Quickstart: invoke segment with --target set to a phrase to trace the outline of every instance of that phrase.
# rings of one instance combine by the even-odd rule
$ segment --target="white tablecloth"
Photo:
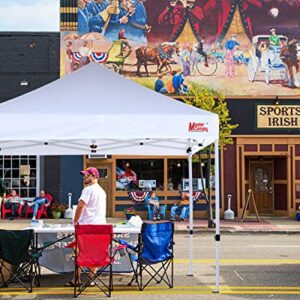
[[[35,242],[41,247],[48,243],[53,243],[49,247],[45,248],[39,260],[41,266],[58,273],[68,273],[74,271],[73,250],[65,247],[75,238],[69,234],[74,233],[74,226],[70,224],[44,224],[43,226],[33,227],[28,227],[23,229],[33,229],[35,234]],[[134,245],[138,242],[138,235],[140,232],[141,228],[134,227],[127,225],[115,225],[113,229],[114,233],[114,238],[125,240]],[[128,256],[126,255],[122,257],[117,252],[113,265],[113,272],[122,273],[131,272],[132,268]]]
[[[23,229],[30,229],[34,230],[34,233],[74,233],[75,230],[73,225],[69,224],[44,224],[43,226],[27,227]],[[123,234],[130,233],[128,234],[135,233],[139,234],[141,230],[142,229],[138,227],[134,227],[127,225],[120,225],[116,224],[118,225],[114,225],[113,230],[114,234]]]

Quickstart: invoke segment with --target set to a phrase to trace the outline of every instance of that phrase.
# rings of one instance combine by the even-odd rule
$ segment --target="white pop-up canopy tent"
[[[93,153],[115,155],[183,155],[189,158],[190,198],[190,263],[189,274],[193,275],[193,225],[192,192],[192,155],[207,145],[214,143],[217,150],[218,144],[219,124],[217,115],[185,104],[155,92],[121,76],[94,62],[75,72],[36,90],[1,104],[0,105],[0,155],[83,155]],[[217,258],[216,285],[217,291],[219,286],[219,171],[219,156],[216,150],[215,162],[216,172],[216,254]]]

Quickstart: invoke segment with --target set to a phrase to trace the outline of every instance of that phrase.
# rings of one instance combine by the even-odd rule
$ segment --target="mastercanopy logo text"
[[[208,128],[205,123],[197,122],[189,122],[188,131],[191,132],[208,132]]]

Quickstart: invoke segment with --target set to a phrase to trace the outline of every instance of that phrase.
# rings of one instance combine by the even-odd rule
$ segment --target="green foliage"
[[[51,211],[64,213],[67,207],[59,202],[57,201],[52,201],[51,207]]]
[[[125,208],[124,211],[125,214],[135,214],[136,212],[134,207],[127,207],[129,208]]]
[[[154,90],[155,80],[152,79],[154,78],[148,77],[144,77],[140,78],[133,78],[133,82],[134,80],[135,82],[140,84],[152,90]]]
[[[190,81],[190,87],[188,96],[182,98],[186,103],[205,110],[218,114],[219,118],[219,143],[220,149],[224,149],[228,144],[232,144],[234,142],[230,136],[233,130],[238,127],[238,124],[230,124],[231,118],[230,118],[226,100],[224,95],[217,91],[195,83]]]

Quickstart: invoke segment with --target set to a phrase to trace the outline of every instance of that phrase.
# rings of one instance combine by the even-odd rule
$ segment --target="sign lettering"
[[[300,105],[257,105],[257,128],[300,128]]]
[[[188,131],[191,132],[208,132],[208,128],[204,123],[198,122],[189,122]]]

